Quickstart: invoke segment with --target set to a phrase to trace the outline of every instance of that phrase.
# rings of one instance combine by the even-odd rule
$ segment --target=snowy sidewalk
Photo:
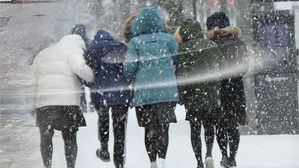
[[[239,168],[299,168],[299,135],[276,135],[274,136],[241,136],[241,142],[237,159]],[[179,120],[177,124],[172,124],[170,128],[170,140],[167,158],[167,164],[169,168],[195,168],[196,164],[195,157],[192,150],[190,139],[190,134],[189,123],[183,120],[185,112],[179,108],[177,110],[177,116]],[[98,159],[95,154],[96,148],[99,147],[99,143],[97,139],[97,113],[90,113],[84,116],[86,116],[88,126],[85,128],[80,128],[78,139],[79,149],[77,163],[77,168],[113,168],[113,162],[105,163]],[[135,115],[135,111],[130,110],[127,131],[127,155],[126,168],[149,168],[149,163],[144,144],[144,129],[138,127]],[[63,142],[60,133],[55,135],[54,146],[53,168],[61,168],[65,167],[65,164],[63,148]],[[221,157],[218,145],[215,140],[213,152],[215,164],[216,168],[220,167],[220,161]],[[111,154],[113,151],[113,139],[109,140]],[[110,137],[112,137],[112,130],[110,123]],[[207,150],[203,147],[203,154]]]
[[[1,114],[1,144],[0,148],[1,160],[1,167],[6,168],[42,168],[42,162],[39,150],[39,137],[38,128],[34,126],[34,121],[29,115],[19,114],[11,114],[10,117],[6,114]],[[254,136],[241,136],[241,142],[237,158],[239,168],[299,168],[299,163],[298,157],[299,153],[299,135],[292,135]],[[178,120],[178,124],[172,124],[170,128],[170,141],[167,159],[168,168],[196,168],[196,163],[190,141],[190,131],[188,122],[184,121],[184,111],[179,105],[176,111]],[[99,145],[97,138],[97,113],[84,113],[88,126],[80,129],[78,133],[78,146],[79,148],[76,168],[113,168],[113,162],[105,163],[100,160],[96,157],[95,152]],[[129,115],[127,131],[127,157],[126,168],[149,168],[149,163],[144,144],[144,129],[138,127],[135,115],[135,111],[130,110]],[[63,141],[60,132],[56,131],[53,140],[54,147],[53,160],[53,168],[66,168]],[[215,140],[213,152],[215,164],[216,168],[220,168],[219,164],[221,157],[218,145]],[[112,153],[113,139],[111,138],[109,142],[110,146],[110,153]],[[202,151],[205,153],[205,146]],[[113,133],[110,130],[110,135]]]

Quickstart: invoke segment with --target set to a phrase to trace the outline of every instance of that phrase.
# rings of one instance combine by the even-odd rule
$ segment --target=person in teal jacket
[[[176,122],[176,119],[174,111],[176,103],[179,101],[178,90],[175,75],[173,60],[178,50],[178,45],[176,41],[171,35],[166,33],[165,24],[163,21],[156,8],[152,6],[148,6],[141,9],[135,17],[124,27],[129,29],[128,36],[126,36],[128,42],[128,51],[126,57],[124,68],[124,74],[129,80],[133,81],[133,91],[132,106],[136,107],[137,119],[140,127],[145,127],[145,144],[151,163],[151,167],[155,168],[159,163],[160,167],[165,168],[165,161],[168,145],[168,137],[169,123]],[[158,164],[156,161],[158,156]]]

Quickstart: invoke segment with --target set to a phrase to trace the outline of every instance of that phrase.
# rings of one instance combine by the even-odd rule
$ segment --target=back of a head
[[[148,34],[152,33],[163,32],[165,31],[164,27],[164,23],[157,9],[153,6],[147,6],[143,8],[139,11],[139,12],[135,19],[131,22],[131,28],[133,36],[138,36],[144,34]]]
[[[203,32],[201,26],[199,22],[190,19],[186,19],[181,25],[179,29],[179,34],[182,40],[182,42],[185,42],[191,39],[204,38]]]
[[[56,44],[57,46],[62,48],[66,50],[70,50],[70,52],[73,50],[78,50],[85,49],[85,44],[81,36],[80,36],[76,34],[70,34],[72,35],[67,35],[61,38],[57,44]]]
[[[217,12],[208,17],[206,22],[207,26],[208,31],[209,30],[213,29],[217,27],[220,28],[224,28],[230,26],[230,22],[228,16],[223,12]]]
[[[75,25],[74,25],[71,31],[71,34],[76,34],[81,36],[83,38],[81,39],[86,39],[86,27],[82,24],[77,24]]]
[[[109,41],[113,41],[115,40],[112,35],[108,32],[104,30],[103,31],[102,29],[98,31],[94,37],[93,43],[97,44],[98,43],[101,41],[105,41],[103,40]]]

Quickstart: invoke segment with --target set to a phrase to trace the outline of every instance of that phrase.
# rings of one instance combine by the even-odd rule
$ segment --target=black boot
[[[204,168],[204,166],[202,162],[198,162],[197,167],[198,168]]]
[[[222,157],[222,160],[220,162],[221,167],[224,168],[229,168],[230,167],[229,160],[227,157]]]
[[[115,164],[115,168],[124,168],[124,165],[122,164]]]
[[[101,160],[105,162],[109,162],[110,160],[110,154],[107,147],[102,148],[104,147],[101,148],[96,151],[96,153],[97,157],[101,159]]]
[[[229,166],[232,167],[236,167],[237,166],[235,158],[229,158]]]

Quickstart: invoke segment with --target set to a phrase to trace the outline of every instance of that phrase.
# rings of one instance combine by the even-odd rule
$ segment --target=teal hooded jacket
[[[178,102],[179,100],[178,92],[174,69],[173,63],[173,59],[176,55],[178,51],[178,45],[174,38],[169,34],[165,33],[164,27],[164,23],[156,8],[151,6],[141,9],[135,19],[130,23],[130,34],[131,34],[128,46],[128,50],[124,67],[124,75],[129,79],[133,81],[133,95],[132,106],[138,106],[147,105],[164,102]]]

